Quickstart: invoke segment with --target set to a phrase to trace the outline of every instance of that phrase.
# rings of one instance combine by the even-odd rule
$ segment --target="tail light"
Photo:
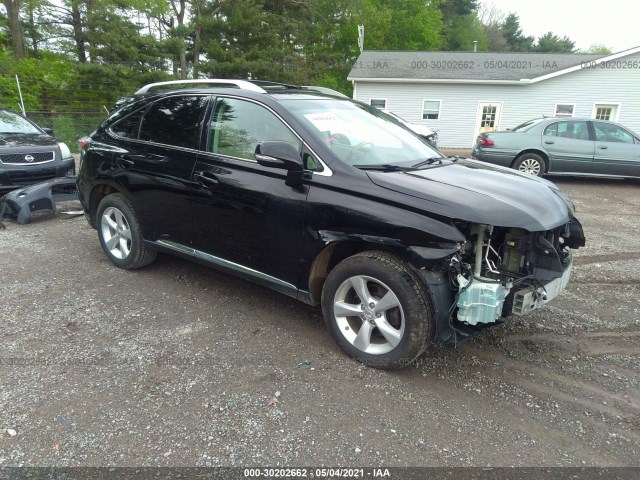
[[[78,143],[79,147],[81,150],[90,143],[90,137],[86,136],[85,136],[78,139]]]
[[[495,145],[494,141],[488,138],[483,136],[479,136],[477,142],[478,146],[489,147],[490,147]]]

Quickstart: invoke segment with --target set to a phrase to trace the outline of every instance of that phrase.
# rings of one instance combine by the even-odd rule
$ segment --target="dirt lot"
[[[329,336],[318,311],[277,293],[187,262],[164,256],[147,269],[129,273],[113,267],[102,253],[96,234],[81,217],[63,214],[38,218],[27,226],[10,222],[0,233],[0,268],[2,279],[0,314],[0,466],[275,466],[640,466],[640,240],[640,184],[636,182],[553,178],[575,202],[587,236],[587,247],[578,251],[573,280],[562,297],[526,318],[514,318],[455,351],[434,351],[422,357],[417,365],[392,374],[364,367],[344,355]]]

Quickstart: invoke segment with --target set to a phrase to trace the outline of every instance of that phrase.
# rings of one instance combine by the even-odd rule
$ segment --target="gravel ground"
[[[511,319],[454,351],[432,351],[404,371],[386,372],[364,367],[344,355],[330,337],[318,310],[253,284],[165,255],[148,268],[130,273],[113,267],[102,252],[96,234],[82,217],[61,213],[39,217],[26,226],[10,222],[0,233],[0,269],[2,276],[0,379],[0,466],[339,466],[640,466],[640,245],[639,238],[640,184],[635,182],[553,178],[575,202],[587,236],[587,247],[578,251],[573,279],[563,296],[529,316]],[[78,210],[79,204],[65,203],[65,210]]]

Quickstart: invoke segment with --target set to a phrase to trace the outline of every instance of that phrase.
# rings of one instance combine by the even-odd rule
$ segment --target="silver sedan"
[[[486,162],[516,169],[533,175],[556,174],[640,178],[640,136],[616,123],[600,120],[559,117],[532,119],[511,130],[483,133],[478,136],[472,154],[473,158]]]

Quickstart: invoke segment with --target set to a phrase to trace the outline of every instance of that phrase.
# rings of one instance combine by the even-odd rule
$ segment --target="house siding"
[[[620,104],[617,121],[640,135],[640,68],[632,68],[633,62],[640,66],[640,52],[611,62],[608,67],[616,66],[620,68],[585,68],[527,85],[450,84],[446,83],[416,83],[409,80],[405,83],[386,83],[355,80],[354,99],[369,103],[369,98],[385,98],[387,102],[386,108],[413,123],[425,125],[438,131],[440,146],[469,148],[475,143],[478,102],[498,102],[503,105],[498,129],[511,128],[529,119],[544,115],[553,116],[555,105],[559,103],[575,104],[573,116],[591,118],[595,103]],[[440,118],[436,120],[422,120],[422,106],[425,99],[441,100]]]

